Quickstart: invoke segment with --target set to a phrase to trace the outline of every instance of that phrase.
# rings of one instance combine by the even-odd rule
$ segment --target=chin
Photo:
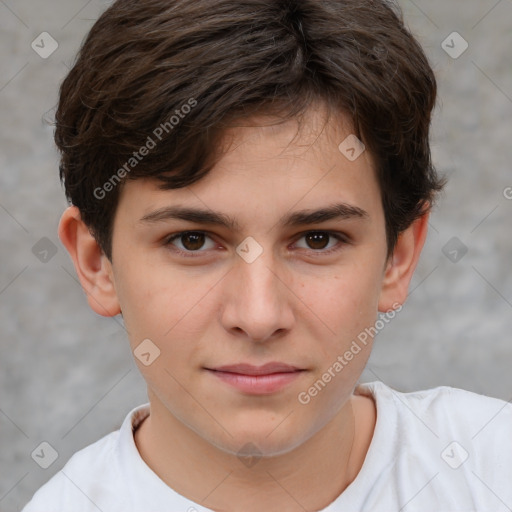
[[[253,423],[251,426],[242,430],[238,424],[237,429],[226,426],[226,429],[232,434],[232,438],[228,435],[224,436],[220,439],[210,440],[217,448],[230,454],[240,457],[250,456],[259,457],[273,457],[286,454],[290,452],[307,441],[309,437],[306,432],[298,432],[294,425],[283,426],[283,424],[276,427],[269,426],[269,422],[261,422],[257,425]]]

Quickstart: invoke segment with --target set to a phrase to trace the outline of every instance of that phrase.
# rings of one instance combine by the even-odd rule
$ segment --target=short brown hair
[[[324,103],[330,112],[348,114],[355,132],[371,153],[376,164],[386,222],[388,250],[393,248],[400,233],[429,208],[444,183],[432,166],[429,143],[429,128],[437,90],[435,76],[421,47],[404,25],[400,8],[384,0],[188,0],[117,0],[95,23],[81,47],[75,63],[62,84],[56,118],[55,141],[61,153],[60,175],[69,201],[76,206],[106,255],[111,259],[112,225],[123,180],[151,177],[161,180],[162,188],[182,188],[199,180],[212,169],[223,132],[234,120],[265,112],[284,120],[304,114],[315,100]]]

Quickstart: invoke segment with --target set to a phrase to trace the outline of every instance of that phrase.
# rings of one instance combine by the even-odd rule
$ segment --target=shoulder
[[[478,429],[472,434],[477,434],[477,430],[488,427],[500,430],[504,428],[510,431],[512,424],[512,403],[503,400],[448,386],[441,386],[420,391],[404,392],[394,389],[379,381],[362,384],[357,389],[362,394],[373,397],[382,412],[394,410],[400,419],[410,419],[411,415],[428,423],[442,427],[458,428],[462,430],[471,430]]]
[[[376,404],[377,420],[373,442],[373,464],[382,461],[382,472],[388,471],[392,482],[391,488],[408,486],[407,491],[427,485],[422,497],[432,493],[432,498],[443,504],[455,502],[475,510],[493,509],[502,511],[500,503],[512,501],[512,406],[509,402],[460,389],[444,386],[420,391],[408,392],[397,391],[380,381],[359,385],[356,392],[373,397]]]
[[[409,510],[424,512],[434,510],[487,510],[500,511],[511,510],[503,504],[512,502],[512,405],[506,401],[447,386],[412,392],[401,392],[378,381],[358,385],[354,393],[372,397],[376,406],[376,423],[370,447],[359,475],[345,494],[348,502],[360,503],[363,495],[365,510],[388,511],[399,502]]]
[[[450,441],[441,457],[448,458],[455,452],[462,459],[470,457],[475,469],[481,467],[496,466],[500,459],[507,464],[510,475],[512,466],[512,403],[503,400],[448,386],[441,386],[428,390],[405,393],[389,389],[385,392],[391,397],[399,413],[400,420],[412,433],[425,438],[425,428],[438,440]]]
[[[97,511],[100,504],[110,500],[113,492],[118,488],[121,472],[123,444],[123,438],[131,434],[132,424],[136,417],[147,412],[147,406],[143,405],[131,411],[126,417],[120,430],[114,431],[92,444],[75,453],[60,471],[56,474],[34,494],[32,500],[23,508],[24,512],[69,512],[69,504],[73,504],[73,512],[82,512]],[[116,500],[121,501],[118,494]]]
[[[74,503],[76,512],[88,511],[95,508],[94,501],[89,497],[99,491],[94,488],[96,479],[91,479],[92,475],[102,474],[101,481],[107,483],[115,479],[115,465],[111,464],[112,455],[120,432],[116,431],[111,433],[94,443],[75,453],[60,471],[56,474],[34,494],[32,499],[22,512],[42,512],[50,508],[56,512],[63,511],[65,504]]]

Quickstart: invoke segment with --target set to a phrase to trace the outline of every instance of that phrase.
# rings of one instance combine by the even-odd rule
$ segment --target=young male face
[[[186,188],[162,191],[152,179],[125,182],[114,221],[111,264],[103,255],[73,209],[64,214],[59,231],[71,254],[92,308],[102,315],[122,313],[133,351],[145,340],[152,358],[161,353],[147,366],[135,359],[147,383],[155,432],[187,433],[232,455],[249,445],[263,455],[283,454],[305,443],[342,413],[371,352],[370,340],[306,405],[298,399],[346,352],[361,332],[375,323],[377,311],[387,311],[403,301],[426,234],[426,215],[401,235],[393,256],[387,260],[385,221],[378,184],[368,151],[352,162],[337,147],[351,133],[346,122],[344,130],[335,126],[336,116],[324,127],[321,111],[310,111],[299,135],[296,120],[269,127],[269,118],[254,119],[226,133],[231,148],[205,178]],[[285,364],[298,370],[272,377],[240,377],[217,371],[221,366],[246,364],[257,367],[271,363]],[[201,210],[237,221],[232,227],[174,219],[166,209],[178,207]],[[296,225],[282,223],[300,211],[309,213],[339,205],[342,215],[327,221]],[[190,235],[170,241],[171,234],[205,231],[205,237]]]

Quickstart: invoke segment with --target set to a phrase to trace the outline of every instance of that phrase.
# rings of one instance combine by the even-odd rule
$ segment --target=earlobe
[[[66,209],[61,218],[58,231],[60,239],[72,258],[79,280],[86,294],[90,307],[98,314],[109,317],[118,315],[121,311],[114,284],[111,262],[107,258],[83,221],[77,207],[71,206]]]
[[[428,228],[429,211],[419,218],[407,229],[400,234],[392,255],[390,257],[386,268],[381,290],[378,308],[380,312],[386,312],[396,308],[404,303],[407,297],[409,285],[417,265],[423,247],[425,242]]]

